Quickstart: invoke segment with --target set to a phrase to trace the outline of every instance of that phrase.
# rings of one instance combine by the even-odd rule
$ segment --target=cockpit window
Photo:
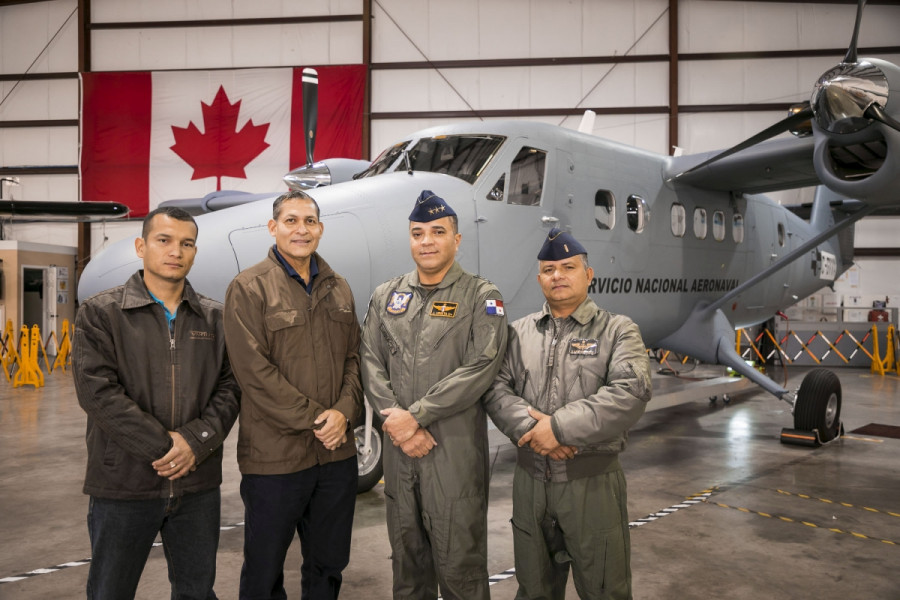
[[[469,183],[474,183],[489,163],[505,140],[505,136],[489,135],[443,135],[420,139],[410,148],[411,141],[399,143],[385,151],[364,171],[353,178],[357,179],[379,175],[390,170],[412,170],[448,174],[459,178]]]
[[[386,171],[397,159],[403,151],[410,143],[410,141],[405,141],[397,144],[383,151],[375,161],[365,170],[355,175],[353,179],[358,179],[378,175]]]
[[[474,183],[505,140],[504,136],[478,135],[450,135],[420,139],[409,151],[410,167],[416,171],[426,171],[451,175],[470,183]]]

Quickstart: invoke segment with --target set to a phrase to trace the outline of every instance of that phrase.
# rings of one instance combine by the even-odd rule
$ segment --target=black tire
[[[380,481],[383,475],[383,464],[382,459],[383,441],[381,425],[376,418],[373,422],[370,437],[372,452],[370,456],[363,456],[362,451],[364,446],[365,424],[359,426],[353,431],[356,439],[358,468],[359,472],[358,477],[357,494],[369,491]]]
[[[809,431],[818,430],[820,440],[825,443],[838,437],[841,423],[840,416],[842,398],[841,385],[838,377],[832,372],[826,369],[814,369],[805,376],[798,391],[794,415],[795,429]]]

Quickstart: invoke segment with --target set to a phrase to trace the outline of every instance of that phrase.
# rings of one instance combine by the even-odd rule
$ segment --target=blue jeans
[[[161,534],[165,555],[167,560],[172,599],[215,600],[216,596],[213,590],[220,528],[220,491],[218,487],[212,490],[175,497],[146,500],[117,500],[90,496],[88,519],[88,528],[91,542],[92,556],[86,590],[88,600],[120,600],[134,597],[144,567],[157,533]]]
[[[332,600],[337,598],[342,582],[342,570],[348,565],[358,474],[357,459],[353,458],[316,466],[295,473],[274,475],[243,475],[241,483],[241,494],[245,507],[244,561],[240,581],[240,600],[286,599],[283,570],[286,554],[296,532],[300,538],[302,559],[301,572],[301,600]]]

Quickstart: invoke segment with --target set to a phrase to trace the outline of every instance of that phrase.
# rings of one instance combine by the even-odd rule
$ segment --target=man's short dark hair
[[[158,207],[146,215],[143,221],[142,232],[142,238],[146,240],[151,230],[151,223],[154,217],[158,215],[163,215],[176,220],[192,223],[197,231],[199,231],[197,224],[192,215],[183,209],[178,207]]]
[[[314,206],[316,211],[317,219],[320,219],[320,209],[318,203],[310,196],[303,191],[295,190],[291,190],[277,197],[273,203],[273,220],[277,221],[279,217],[282,205],[285,201],[292,200],[305,200],[311,202]]]

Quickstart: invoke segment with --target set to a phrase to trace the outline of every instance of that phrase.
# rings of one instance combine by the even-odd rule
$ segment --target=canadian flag
[[[132,217],[141,217],[167,199],[201,197],[220,188],[254,192],[274,192],[285,187],[280,179],[290,170],[306,163],[305,135],[302,117],[302,67],[297,68],[202,71],[83,73],[80,166],[82,200],[120,202],[129,205]],[[319,83],[318,118],[314,160],[336,157],[355,158],[362,157],[362,122],[366,75],[365,65],[317,67]]]

